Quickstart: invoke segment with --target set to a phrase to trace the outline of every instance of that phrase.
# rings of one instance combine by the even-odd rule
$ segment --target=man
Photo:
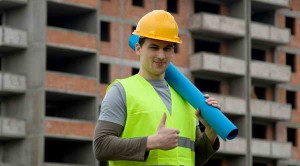
[[[133,33],[140,36],[139,42],[136,46],[136,53],[139,57],[140,63],[140,69],[138,74],[125,79],[117,80],[109,86],[107,93],[102,102],[100,116],[95,130],[94,141],[94,149],[95,155],[98,160],[110,160],[110,165],[117,166],[122,165],[185,165],[190,166],[195,165],[203,165],[219,147],[219,142],[217,135],[209,125],[200,117],[199,110],[195,111],[193,107],[180,97],[167,83],[164,78],[166,69],[174,54],[174,43],[182,43],[178,36],[178,26],[171,14],[162,10],[155,10],[142,17]],[[220,109],[218,102],[215,99],[205,95],[207,103]],[[197,125],[198,120],[206,127],[205,132],[203,134]]]

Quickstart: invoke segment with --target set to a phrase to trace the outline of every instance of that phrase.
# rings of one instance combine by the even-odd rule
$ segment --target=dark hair
[[[146,38],[144,37],[140,37],[138,43],[140,44],[141,48],[144,43]]]
[[[138,42],[141,47],[142,47],[144,43],[147,38],[145,37],[140,37]],[[174,47],[175,47],[175,43],[172,43]]]

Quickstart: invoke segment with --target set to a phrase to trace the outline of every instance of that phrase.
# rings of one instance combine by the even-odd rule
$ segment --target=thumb
[[[164,127],[165,127],[166,117],[167,119],[166,114],[164,111],[159,127],[157,128],[160,129]]]

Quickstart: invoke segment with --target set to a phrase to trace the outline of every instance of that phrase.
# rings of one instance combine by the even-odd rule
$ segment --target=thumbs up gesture
[[[167,150],[172,149],[178,146],[178,138],[179,130],[171,128],[166,128],[165,125],[167,117],[165,112],[162,117],[161,121],[157,129],[157,133],[155,135],[151,136],[148,137],[147,141],[147,145],[146,149],[148,150],[157,149]]]

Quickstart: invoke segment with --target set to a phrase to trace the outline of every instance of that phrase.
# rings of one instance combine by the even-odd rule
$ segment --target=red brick
[[[180,28],[188,28],[188,25],[190,21],[191,16],[192,12],[191,14],[189,7],[191,6],[190,2],[192,1],[184,1],[180,0],[182,1],[178,1],[178,9],[177,13],[171,13],[172,15],[175,19],[177,23]],[[165,0],[159,0],[161,1],[157,1],[157,9],[167,10],[167,1]]]
[[[300,12],[300,1],[298,0],[291,0],[290,3],[290,8],[294,11]]]
[[[96,8],[97,4],[97,1],[95,0],[62,0],[69,3],[79,4],[91,7]]]
[[[46,88],[50,90],[54,90],[71,91],[81,93],[88,93],[93,95],[96,94],[97,90],[97,80],[93,78],[83,77],[82,76],[68,75],[60,73],[51,72],[47,72],[46,77]]]
[[[223,55],[228,55],[229,53],[229,47],[228,43],[223,42],[223,43],[220,44],[220,54]]]
[[[111,78],[111,82],[112,82],[116,79],[120,79],[121,77],[121,70],[122,70],[120,65],[118,65],[112,64],[110,69],[111,73],[110,74]]]
[[[106,93],[106,90],[108,86],[108,84],[100,84],[99,87],[99,95],[101,99],[103,99]]]
[[[269,62],[273,62],[274,61],[273,58],[273,49],[271,50],[272,49],[268,49],[268,51],[267,49],[265,53],[266,59],[266,61]]]
[[[178,53],[175,53],[172,61],[173,61],[175,65],[181,67],[188,68],[189,64],[189,60],[190,56],[189,53],[190,39],[187,35],[181,34],[180,37],[182,41],[182,43],[181,44],[177,44],[178,48]]]
[[[221,6],[220,4],[220,15],[229,16],[229,9],[226,5],[222,4]]]
[[[122,71],[124,71],[122,78],[123,77],[128,77],[132,75],[132,67],[130,66],[122,66]]]
[[[291,37],[290,47],[297,48],[295,49],[300,49],[300,37],[292,36]]]
[[[220,90],[220,94],[224,95],[228,95],[229,93],[229,88],[228,81],[221,81]]]
[[[294,153],[294,155],[293,155],[295,159],[300,160],[300,138],[299,140],[300,136],[300,129],[298,128],[296,133],[297,135],[297,137],[296,142],[297,140],[296,144],[297,146],[293,149]]]
[[[273,99],[273,94],[274,96],[273,91],[271,87],[267,87],[266,90],[266,100],[268,101],[272,101]]]
[[[300,27],[299,29],[300,25],[300,19],[299,18],[295,18],[295,23],[294,34],[295,32],[294,37],[295,35],[298,39],[300,36]]]
[[[106,42],[107,41],[101,41],[99,46],[100,50],[98,50],[100,55],[104,55],[114,57],[118,57],[119,55],[120,46],[119,43],[121,42],[120,39],[120,23],[110,22],[110,31],[109,29],[110,35],[110,41]]]
[[[120,0],[108,0],[110,1],[98,0],[101,2],[99,3],[100,5],[99,9],[100,8],[99,12],[102,14],[113,16],[120,16]]]
[[[124,47],[124,55],[123,55],[126,59],[131,60],[139,61],[139,59],[134,50],[131,50],[133,49],[129,46],[128,42],[128,38],[132,35],[132,26],[127,24],[125,24],[124,27],[124,41],[123,39]]]
[[[276,54],[277,58],[277,63],[280,64],[286,64],[286,53],[281,51],[277,51],[277,56]]]
[[[125,7],[124,12],[125,19],[126,18],[138,20],[147,13],[153,10],[154,10],[154,4],[153,0],[145,0],[144,3],[144,7],[133,6],[132,4],[132,0],[127,0],[123,2]]]
[[[55,135],[72,136],[87,137],[92,138],[93,136],[95,125],[95,123],[87,122],[82,122],[63,120],[56,119],[46,118],[45,123],[45,133],[48,135]]]
[[[50,44],[59,44],[68,46],[85,48],[92,49],[96,49],[96,44],[97,40],[95,35],[84,34],[82,33],[77,33],[73,31],[59,29],[57,28],[49,28],[48,26],[47,31],[47,42]]]
[[[266,132],[266,139],[269,140],[274,140],[275,139],[274,136],[274,129],[272,125],[267,125]]]
[[[278,122],[276,125],[277,140],[275,140],[279,142],[286,143],[287,141],[287,129],[284,123]]]
[[[278,88],[278,99],[279,101],[277,102],[285,104],[286,102],[286,90],[282,88]]]
[[[285,28],[285,16],[281,14],[276,14],[276,26],[280,28]]]

